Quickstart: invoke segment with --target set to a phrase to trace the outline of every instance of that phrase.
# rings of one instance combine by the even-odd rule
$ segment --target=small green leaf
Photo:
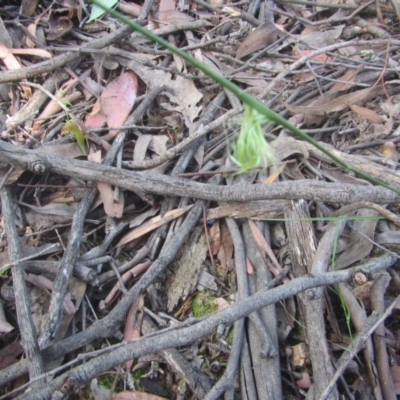
[[[74,135],[79,147],[83,153],[84,154],[86,155],[86,151],[85,136],[83,131],[71,120],[70,120],[66,122],[62,128],[62,133],[71,133]]]
[[[91,12],[90,18],[87,22],[91,22],[99,18],[103,15],[104,15],[106,11],[101,6],[105,7],[106,8],[110,8],[114,7],[114,5],[118,3],[118,0],[99,0],[96,2],[100,5],[94,4],[93,4]]]

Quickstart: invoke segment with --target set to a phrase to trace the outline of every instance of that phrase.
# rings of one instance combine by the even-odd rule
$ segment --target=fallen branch
[[[362,201],[368,201],[383,204],[399,202],[400,196],[392,191],[382,187],[337,183],[330,183],[313,180],[302,180],[272,183],[267,185],[238,184],[231,187],[200,183],[189,180],[153,173],[129,171],[85,161],[57,157],[9,144],[4,142],[0,142],[0,162],[5,162],[21,168],[30,170],[36,173],[43,174],[51,172],[82,179],[108,183],[135,192],[142,192],[173,197],[177,196],[192,197],[197,199],[219,201],[234,201],[245,202],[255,200],[278,199],[300,199],[320,201],[330,203],[334,202],[347,203]]]

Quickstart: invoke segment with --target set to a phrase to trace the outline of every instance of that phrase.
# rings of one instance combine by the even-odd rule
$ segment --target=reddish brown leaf
[[[18,61],[14,56],[9,49],[0,42],[0,57],[4,63],[7,69],[10,70],[20,69],[21,67],[20,63]]]
[[[137,75],[132,71],[128,71],[109,83],[97,101],[90,116],[85,123],[88,128],[98,128],[102,126],[106,123],[110,127],[123,125],[131,111],[137,97],[138,83]],[[120,131],[116,130],[109,131],[112,135],[116,135]]]
[[[128,313],[125,324],[124,333],[124,340],[129,341],[140,337],[143,318],[144,297],[140,294],[132,304]],[[132,367],[133,360],[126,361],[126,366],[128,370]]]
[[[262,252],[267,253],[274,265],[269,267],[275,276],[279,274],[282,270],[282,269],[271,248],[266,240],[255,223],[251,220],[249,219],[248,221],[250,229],[252,233],[254,239],[258,247]]]

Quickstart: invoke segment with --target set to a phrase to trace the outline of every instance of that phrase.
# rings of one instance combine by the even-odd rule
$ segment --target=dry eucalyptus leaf
[[[364,118],[376,124],[383,124],[381,116],[374,111],[370,109],[353,104],[348,107],[354,112],[363,118]]]
[[[273,23],[268,21],[249,33],[249,35],[243,40],[238,49],[236,55],[239,59],[251,54],[272,44],[284,35],[284,32],[277,28]]]
[[[137,76],[133,71],[129,71],[119,76],[118,78],[108,84],[95,104],[92,112],[85,124],[89,128],[101,128],[106,122],[109,127],[122,126],[131,112],[137,96],[138,82]],[[116,135],[120,131],[116,130],[109,131],[112,135]]]
[[[124,193],[120,191],[119,202],[115,202],[114,191],[110,185],[106,183],[101,182],[97,182],[97,188],[99,191],[102,200],[105,212],[108,216],[116,218],[121,218],[123,214],[124,208]],[[88,160],[94,162],[101,163],[101,151],[96,152],[88,155]]]
[[[141,295],[139,295],[132,304],[127,315],[125,323],[124,332],[124,340],[127,341],[139,338],[141,335],[141,330],[144,313],[144,297]],[[133,360],[129,360],[125,364],[128,370],[130,369],[133,363]]]
[[[142,236],[147,233],[179,217],[192,208],[192,205],[185,207],[168,211],[164,216],[157,216],[153,218],[139,227],[134,229],[123,236],[116,246],[117,247],[121,246],[137,238]]]
[[[290,111],[294,113],[302,113],[312,115],[322,116],[330,113],[340,111],[345,109],[351,105],[357,102],[363,102],[368,100],[377,95],[382,88],[381,86],[372,86],[372,87],[360,90],[341,96],[337,97],[329,102],[325,104],[318,106],[295,106],[285,103],[284,104],[286,108]]]

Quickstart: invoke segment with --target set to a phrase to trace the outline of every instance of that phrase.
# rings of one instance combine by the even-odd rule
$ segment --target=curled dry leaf
[[[66,9],[60,11],[56,10],[51,12],[50,17],[48,22],[49,28],[49,32],[46,39],[52,41],[60,38],[70,31],[73,27],[72,18],[74,13],[72,8]]]

